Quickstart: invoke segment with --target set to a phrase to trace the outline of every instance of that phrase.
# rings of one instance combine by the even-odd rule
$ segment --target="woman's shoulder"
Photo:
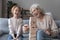
[[[36,17],[31,17],[28,19],[36,19]]]
[[[51,18],[51,16],[47,14],[45,14],[45,17],[50,18]]]
[[[53,19],[53,17],[49,15],[45,15],[45,17],[48,21],[49,20]]]

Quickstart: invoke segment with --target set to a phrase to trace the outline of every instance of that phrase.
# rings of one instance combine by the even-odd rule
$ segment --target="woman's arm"
[[[49,20],[51,30],[51,34],[54,36],[58,34],[58,28],[53,18],[51,16],[50,18],[50,22]]]

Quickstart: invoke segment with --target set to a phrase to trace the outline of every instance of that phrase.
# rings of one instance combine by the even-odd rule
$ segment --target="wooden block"
[[[36,29],[37,31],[36,23],[36,18],[32,17],[31,16],[30,27],[30,31],[29,36],[29,40],[36,40]]]
[[[30,40],[36,40],[36,38],[30,38]]]

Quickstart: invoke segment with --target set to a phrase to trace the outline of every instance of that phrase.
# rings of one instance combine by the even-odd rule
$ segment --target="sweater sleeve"
[[[55,22],[51,16],[50,17],[50,21],[49,24],[50,22],[51,31],[53,32],[52,35],[54,36],[58,34],[58,28]]]
[[[11,20],[9,18],[8,21],[9,33],[11,36],[14,36],[14,33],[12,27]]]

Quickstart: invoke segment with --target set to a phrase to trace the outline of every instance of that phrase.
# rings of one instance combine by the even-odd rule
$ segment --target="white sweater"
[[[10,35],[14,36],[14,33],[17,34],[18,37],[20,33],[21,33],[22,29],[22,19],[20,18],[17,19],[13,18],[9,18],[8,21],[9,33]]]
[[[37,28],[37,29],[44,30],[49,29],[55,34],[52,34],[52,36],[57,34],[58,32],[58,28],[55,23],[52,17],[48,15],[45,15],[43,21],[44,22],[40,22],[40,20],[38,20],[38,19],[34,17],[30,17],[29,24],[30,28],[31,26],[31,23],[33,23],[32,21],[34,21],[34,23],[33,26],[35,24]],[[32,29],[30,29],[30,30],[31,30]]]

